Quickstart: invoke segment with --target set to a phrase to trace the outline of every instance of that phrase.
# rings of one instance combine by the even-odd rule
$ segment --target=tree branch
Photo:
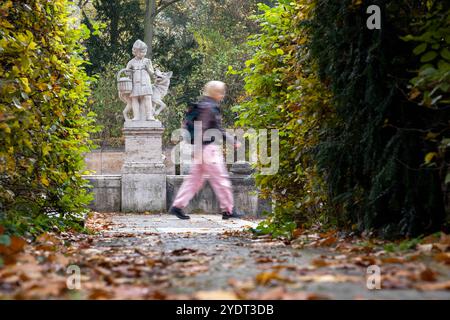
[[[158,6],[157,10],[155,12],[155,17],[161,12],[165,10],[168,7],[176,3],[182,1],[180,0],[173,0],[166,2],[162,2],[162,0],[161,0],[159,5]]]

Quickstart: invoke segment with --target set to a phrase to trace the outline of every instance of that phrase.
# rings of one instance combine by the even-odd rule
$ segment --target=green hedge
[[[280,170],[276,176],[256,176],[259,187],[276,200],[275,211],[267,223],[261,224],[259,231],[275,234],[290,233],[295,226],[291,223],[320,222],[361,231],[376,231],[383,236],[415,236],[444,229],[450,213],[445,208],[446,186],[450,179],[448,172],[450,136],[449,79],[449,2],[440,0],[430,1],[380,1],[279,0],[275,7],[260,6],[264,13],[257,17],[262,31],[248,42],[254,49],[254,54],[243,73],[246,81],[247,101],[235,109],[241,114],[239,122],[242,126],[280,130]],[[368,30],[366,23],[369,16],[366,12],[368,5],[380,5],[382,13],[382,30]]]
[[[85,73],[82,40],[87,38],[89,33],[83,25],[78,25],[76,16],[72,18],[68,0],[28,0],[26,1],[2,1],[0,8],[0,77],[1,81],[0,122],[0,222],[6,225],[11,232],[36,234],[51,226],[65,228],[68,221],[77,220],[91,198],[85,189],[87,183],[81,176],[84,166],[82,154],[90,149],[89,135],[94,129],[94,114],[86,112],[87,97],[91,94],[89,87],[91,80]]]
[[[262,192],[276,201],[275,215],[271,217],[271,225],[261,224],[262,232],[279,229],[281,233],[289,232],[293,227],[292,220],[300,223],[319,218],[329,218],[325,213],[327,199],[322,179],[318,173],[313,156],[313,152],[319,141],[319,129],[333,119],[333,111],[330,107],[330,94],[321,83],[317,75],[317,66],[310,55],[308,22],[313,12],[314,7],[309,1],[279,1],[279,5],[274,7],[259,5],[263,13],[255,17],[261,27],[261,32],[251,37],[249,43],[255,51],[253,58],[246,63],[247,67],[242,73],[245,78],[245,87],[247,94],[247,101],[234,109],[240,116],[236,125],[258,129],[278,129],[280,137],[279,157],[280,165],[276,175],[257,175],[256,180]]]
[[[328,84],[333,96],[338,122],[324,132],[325,136],[320,145],[317,157],[321,170],[325,173],[331,204],[343,221],[357,224],[360,230],[378,230],[386,236],[412,236],[436,231],[442,228],[449,214],[445,212],[444,180],[448,166],[445,162],[445,154],[441,158],[432,156],[440,147],[441,140],[450,136],[450,111],[448,107],[449,91],[444,92],[444,77],[440,86],[428,79],[421,83],[422,87],[439,87],[432,93],[440,96],[440,102],[447,101],[447,105],[438,103],[438,99],[431,103],[430,95],[425,92],[425,103],[421,103],[420,93],[410,94],[410,79],[415,78],[418,71],[436,64],[446,68],[448,82],[450,56],[443,50],[449,47],[448,1],[395,0],[389,1],[338,1],[318,0],[311,29],[313,54],[318,61],[321,80]],[[380,6],[382,13],[382,30],[370,30],[366,27],[367,7],[374,4]],[[427,31],[431,45],[437,54],[424,59],[417,48],[418,43],[404,41],[420,35]],[[436,20],[443,30],[423,30],[431,20]]]

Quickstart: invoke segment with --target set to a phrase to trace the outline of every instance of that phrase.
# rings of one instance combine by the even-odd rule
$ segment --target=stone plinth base
[[[124,164],[122,170],[122,212],[161,212],[165,210],[166,206],[166,177],[163,154],[162,153],[162,136],[164,129],[159,121],[127,121],[123,130],[125,141],[125,155]]]
[[[153,212],[164,212],[166,208],[166,174],[122,174],[122,212],[144,212],[148,211]]]

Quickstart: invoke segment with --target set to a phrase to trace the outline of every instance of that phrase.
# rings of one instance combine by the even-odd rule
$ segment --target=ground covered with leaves
[[[168,215],[126,215],[92,213],[86,223],[92,234],[68,233],[56,234],[44,233],[33,242],[13,237],[0,243],[0,253],[3,264],[0,268],[0,298],[5,299],[450,299],[450,235],[438,234],[424,238],[392,242],[354,237],[333,231],[323,233],[312,230],[297,229],[292,240],[254,236],[248,229],[255,226],[257,222],[248,220],[222,221],[220,216],[193,215],[191,221],[182,221]],[[380,289],[368,290],[367,283],[376,285],[368,268],[375,265],[380,268]],[[73,277],[78,267],[80,272],[79,288],[70,287],[77,283]]]

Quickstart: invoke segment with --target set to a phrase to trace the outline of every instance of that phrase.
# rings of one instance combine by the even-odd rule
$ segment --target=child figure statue
[[[155,120],[152,99],[153,92],[151,78],[154,74],[154,71],[151,60],[145,57],[147,52],[147,46],[142,40],[138,40],[134,43],[132,51],[134,58],[128,63],[126,68],[132,75],[132,90],[130,94],[119,93],[120,98],[127,104],[127,110],[130,104],[133,112],[133,121],[146,120]],[[127,116],[125,120],[129,120]]]

